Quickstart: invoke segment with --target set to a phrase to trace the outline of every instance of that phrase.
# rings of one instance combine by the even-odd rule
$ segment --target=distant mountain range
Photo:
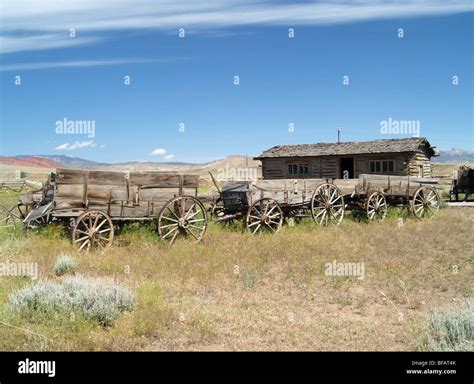
[[[256,167],[258,163],[250,157],[236,155],[228,156],[227,158],[204,164],[177,162],[132,162],[114,163],[112,164],[92,161],[72,156],[64,155],[20,155],[10,157],[0,156],[0,164],[49,168],[53,169],[60,167],[81,168],[115,170],[140,171],[138,170],[171,171],[179,172],[182,171],[203,171],[221,169],[227,167]],[[474,151],[466,150],[459,148],[452,148],[451,150],[443,151],[439,151],[440,155],[431,159],[437,163],[474,163]]]
[[[116,163],[112,164],[96,162],[76,157],[64,155],[20,155],[9,157],[0,156],[0,164],[4,164],[19,167],[36,167],[48,169],[53,169],[62,167],[69,168],[80,168],[95,169],[115,171],[154,171],[177,172],[188,172],[192,174],[197,174],[205,177],[209,177],[208,172],[218,175],[226,173],[236,169],[257,168],[259,162],[254,160],[250,157],[235,155],[231,155],[224,159],[202,164],[178,162],[130,162]]]
[[[76,167],[81,168],[90,166],[94,167],[96,166],[105,165],[105,163],[101,163],[80,158],[72,156],[64,155],[18,155],[13,158],[22,159],[37,158],[46,159],[63,165],[67,167]]]
[[[474,151],[466,150],[459,148],[453,148],[450,150],[444,151],[440,151],[440,156],[432,158],[432,162],[449,163],[474,163]]]

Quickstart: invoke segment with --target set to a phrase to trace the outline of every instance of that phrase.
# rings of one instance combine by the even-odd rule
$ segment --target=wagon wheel
[[[16,229],[15,220],[14,216],[10,214],[10,210],[4,206],[0,204],[0,236],[1,238],[6,237],[13,235]]]
[[[178,196],[167,202],[160,211],[158,215],[158,233],[162,240],[169,241],[171,245],[178,236],[192,237],[197,242],[201,241],[205,233],[207,226],[207,214],[204,206],[198,199],[192,196]]]
[[[35,202],[31,204],[18,203],[10,209],[10,214],[15,218],[15,222],[21,224],[22,229],[32,228],[33,229],[48,223],[50,220],[50,214],[45,215],[33,220],[31,220],[25,223],[24,220],[30,212],[30,211],[34,209],[39,205]]]
[[[318,186],[312,197],[311,204],[311,210],[313,219],[320,225],[327,225],[331,222],[337,223],[339,226],[344,216],[344,201],[342,193],[335,185],[329,183],[325,183]]]
[[[366,204],[366,210],[367,216],[370,221],[382,221],[386,218],[388,209],[386,199],[383,193],[379,192],[374,192],[368,197]]]
[[[89,251],[92,247],[96,247],[103,249],[112,244],[114,236],[114,229],[112,221],[106,213],[99,210],[90,210],[83,213],[77,218],[73,229],[72,238],[74,243],[79,245],[79,250],[84,250]]]
[[[276,200],[269,198],[265,198],[258,200],[249,207],[246,217],[246,226],[249,231],[254,234],[268,230],[274,233],[278,232],[283,223],[283,212]]]
[[[419,219],[426,218],[432,218],[438,213],[439,209],[439,198],[438,194],[434,188],[425,186],[421,186],[416,190],[412,200],[411,205],[412,211],[415,217]]]
[[[29,205],[21,204],[23,203],[19,203],[9,209],[10,214],[17,220],[21,222],[26,216],[31,209]]]

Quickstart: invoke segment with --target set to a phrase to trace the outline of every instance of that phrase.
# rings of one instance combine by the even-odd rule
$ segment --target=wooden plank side
[[[252,183],[252,186],[259,189],[270,191],[296,191],[305,189],[308,190],[313,190],[326,181],[326,179],[278,179],[274,180],[258,180]]]
[[[352,195],[356,190],[359,180],[357,179],[336,179],[332,181],[340,190],[343,196]]]
[[[89,184],[88,189],[88,199],[100,199],[108,201],[110,197],[112,201],[118,200],[121,201],[127,199],[127,193],[126,186],[105,185]]]
[[[108,203],[109,199],[109,193],[111,193],[111,203],[115,204],[123,201],[127,202],[126,196],[127,197],[125,188],[115,188],[111,189],[106,186],[90,186],[89,191],[88,198],[90,202],[93,201]],[[152,188],[148,189],[138,189],[138,203],[147,202],[165,202],[179,195],[179,188]],[[183,194],[193,196],[195,193],[195,188],[183,188]],[[137,201],[135,193],[134,192],[133,197],[128,203],[132,204]]]
[[[439,183],[437,179],[408,176],[395,176],[364,174],[359,176],[357,188],[358,193],[367,193],[373,191],[379,191],[388,194],[402,196],[407,194],[411,196],[420,186],[425,185],[437,187],[435,186]]]
[[[58,168],[56,171],[57,178],[56,179],[56,184],[83,184],[85,181],[86,176],[86,171],[82,170],[70,169]]]
[[[130,172],[129,181],[130,179],[130,185],[147,186],[155,186],[165,188],[175,188],[179,187],[180,181],[180,175],[177,174],[153,172]]]
[[[74,199],[79,198],[83,199],[84,189],[84,185],[83,183],[79,184],[73,184],[67,183],[69,184],[57,184],[54,196],[54,201],[58,198],[69,198]]]
[[[93,170],[89,170],[89,185],[113,185],[115,186],[126,185],[126,180],[127,172],[107,171]]]
[[[66,209],[75,208],[84,208],[85,206],[82,199],[82,195],[81,198],[78,198],[74,199],[70,197],[59,197],[55,198],[54,203],[54,210]]]

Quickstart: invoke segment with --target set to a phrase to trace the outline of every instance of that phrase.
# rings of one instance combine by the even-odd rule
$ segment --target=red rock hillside
[[[61,163],[51,160],[39,157],[32,156],[23,158],[10,157],[0,156],[0,164],[19,166],[37,167],[46,168],[53,168],[64,167]]]

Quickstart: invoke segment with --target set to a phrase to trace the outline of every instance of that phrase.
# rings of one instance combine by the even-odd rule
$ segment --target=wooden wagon
[[[283,224],[285,218],[299,219],[304,218],[312,218],[317,224],[325,226],[331,223],[341,224],[346,210],[364,211],[368,220],[384,220],[390,205],[408,208],[417,219],[434,217],[439,209],[439,197],[436,189],[437,179],[404,176],[362,175],[357,179],[285,179],[249,181],[237,183],[228,183],[221,189],[216,185],[219,190],[219,197],[211,210],[215,221],[226,223],[242,219],[247,229],[254,234],[266,230],[277,232]]]
[[[365,174],[361,174],[357,180],[354,192],[347,200],[348,208],[362,208],[365,212],[369,220],[384,220],[388,211],[388,206],[396,206],[406,208],[418,219],[431,218],[437,214],[439,210],[440,200],[436,187],[438,183],[438,179],[407,176],[398,176]]]
[[[281,180],[260,180],[226,184],[219,192],[219,197],[212,210],[213,216],[216,221],[226,223],[242,219],[247,229],[253,234],[265,231],[276,232],[280,229],[285,218],[292,218],[296,219],[311,217],[320,225],[327,225],[331,223],[339,224],[343,218],[345,210],[343,192],[335,183],[327,179],[285,179]]]
[[[157,231],[162,239],[173,243],[178,236],[187,236],[196,241],[201,241],[205,233],[207,225],[207,213],[202,203],[197,197],[197,190],[200,176],[160,172],[117,172],[93,170],[58,169],[50,177],[43,189],[39,201],[31,196],[22,199],[10,212],[10,221],[21,220],[24,227],[35,226],[42,222],[59,221],[68,223],[72,231],[73,242],[79,245],[80,249],[89,249],[94,246],[102,248],[112,243],[114,236],[114,224],[129,221],[138,221],[157,220]]]
[[[474,193],[474,168],[464,165],[459,167],[452,179],[450,192],[451,200],[459,201],[459,195],[460,193],[464,194],[464,201],[468,200],[470,195]]]

